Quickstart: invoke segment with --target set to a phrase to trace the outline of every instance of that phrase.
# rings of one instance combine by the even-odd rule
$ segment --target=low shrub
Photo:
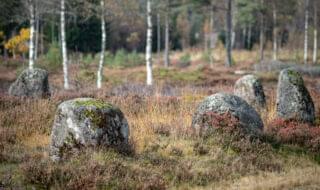
[[[41,67],[49,71],[53,71],[61,68],[62,62],[62,56],[60,50],[59,45],[57,42],[53,42],[55,43],[50,44],[48,52],[45,55],[41,56],[37,62],[39,65],[39,67]]]
[[[301,123],[294,121],[286,121],[281,119],[277,119],[273,121],[267,126],[266,134],[274,138],[279,142],[282,143],[297,145],[304,147],[314,152],[319,153],[320,153],[320,127],[315,127],[305,123]]]
[[[113,55],[107,53],[105,59],[105,64],[111,67],[132,67],[142,65],[144,64],[144,60],[143,56],[142,56],[136,52],[129,53],[122,49],[120,50],[119,50]]]
[[[183,55],[179,58],[178,67],[181,68],[185,68],[190,66],[191,64],[191,55],[188,53],[187,53]]]

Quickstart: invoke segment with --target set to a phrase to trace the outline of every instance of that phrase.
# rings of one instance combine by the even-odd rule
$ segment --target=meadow
[[[258,139],[250,139],[235,131],[227,133],[224,129],[234,124],[222,116],[217,124],[223,129],[203,137],[196,136],[191,127],[192,116],[198,105],[206,96],[222,91],[232,94],[235,81],[242,76],[234,71],[251,72],[257,57],[254,51],[238,51],[234,52],[235,64],[232,68],[224,68],[223,51],[215,51],[215,63],[211,66],[206,63],[204,55],[194,50],[190,50],[186,59],[185,52],[172,53],[172,66],[168,69],[164,68],[159,57],[155,59],[154,72],[155,87],[145,87],[145,66],[138,64],[130,67],[121,65],[106,66],[104,73],[104,85],[102,90],[95,90],[95,74],[97,66],[95,59],[70,65],[72,90],[66,91],[62,90],[63,80],[61,69],[49,70],[52,95],[50,99],[22,99],[7,96],[8,86],[16,77],[21,64],[0,63],[0,189],[280,189],[320,189],[320,78],[304,76],[305,83],[312,97],[316,107],[317,121],[312,127],[305,124],[278,120],[275,115],[275,106],[277,79],[278,73],[256,73],[262,80],[267,98],[267,108],[260,113],[264,123],[264,136]],[[96,149],[83,150],[66,161],[54,164],[50,159],[48,153],[51,129],[56,109],[61,102],[78,97],[95,97],[117,105],[124,113],[130,125],[130,148],[119,152],[101,147]],[[47,67],[39,62],[38,66]]]

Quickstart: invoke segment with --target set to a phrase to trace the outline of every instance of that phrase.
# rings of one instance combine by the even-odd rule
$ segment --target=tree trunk
[[[227,27],[226,42],[226,50],[227,56],[226,65],[227,67],[231,67],[232,63],[232,0],[228,0],[227,5],[226,22]]]
[[[40,30],[40,52],[42,56],[44,53],[44,27],[45,26],[41,25]]]
[[[246,48],[246,44],[247,30],[247,26],[246,25],[243,29],[242,40],[243,40],[242,42],[242,46],[245,50]]]
[[[277,22],[277,12],[275,2],[273,5],[273,60],[277,60],[278,58],[278,37]]]
[[[166,10],[167,8],[165,15],[165,42],[164,59],[164,63],[165,67],[169,67],[170,63],[169,53],[170,49],[170,37],[169,20],[169,0],[167,0],[167,5],[165,6],[167,6]]]
[[[313,64],[316,64],[317,63],[318,49],[318,27],[317,29],[318,25],[318,17],[317,13],[318,15],[317,6],[317,1],[314,1],[314,41],[313,56]]]
[[[40,20],[38,11],[38,7],[37,6],[36,15],[37,15],[36,18],[36,29],[35,36],[36,34],[35,39],[35,50],[34,54],[35,52],[34,59],[37,60],[38,58],[38,54],[39,38],[39,27],[40,23],[39,19]]]
[[[248,31],[247,44],[247,48],[250,49],[251,47],[251,41],[252,31],[252,27],[250,23]]]
[[[55,24],[53,19],[51,22],[51,43],[53,44],[55,41]]]
[[[106,35],[105,18],[105,7],[104,0],[101,0],[101,11],[102,9],[101,18],[101,29],[102,33],[101,48],[100,59],[99,63],[99,67],[97,75],[97,88],[100,89],[102,85],[101,86],[102,80],[102,74],[105,54],[106,44]]]
[[[305,0],[305,30],[304,45],[304,63],[307,64],[308,60],[308,36],[309,20],[309,0]]]
[[[161,20],[160,15],[161,14],[157,13],[157,51],[158,55],[160,55],[161,49]]]
[[[215,7],[211,6],[210,11],[210,30],[209,28],[210,36],[209,34],[210,38],[209,54],[210,63],[211,67],[213,66],[213,62],[214,62],[213,58],[213,54],[214,40],[212,34],[213,36],[214,26],[214,8]]]
[[[63,64],[64,82],[64,89],[69,89],[68,72],[68,65],[67,48],[66,42],[65,25],[65,0],[61,0],[61,10],[60,14],[61,34],[61,40],[62,50]]]
[[[29,0],[29,4],[30,18],[30,33],[29,50],[29,69],[33,69],[34,67],[34,38],[35,22],[35,11],[34,2],[33,0]]]
[[[260,61],[261,63],[264,59],[264,31],[265,33],[264,28],[264,13],[261,12],[260,15],[261,19],[260,17]],[[261,6],[263,6],[263,0],[261,0]]]
[[[147,0],[147,28],[146,53],[146,61],[147,79],[147,85],[151,85],[153,84],[152,67],[152,16],[151,1],[149,0]]]

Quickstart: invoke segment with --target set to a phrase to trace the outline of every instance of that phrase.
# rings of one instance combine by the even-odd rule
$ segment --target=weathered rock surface
[[[57,110],[53,126],[51,138],[50,157],[55,161],[59,160],[75,150],[85,147],[95,147],[102,146],[114,148],[123,148],[123,146],[128,146],[129,129],[127,121],[120,109],[117,108],[108,103],[99,100],[88,98],[81,98],[67,101],[60,104]]]
[[[48,79],[48,74],[46,70],[36,68],[31,70],[29,69],[23,71],[15,82],[10,86],[9,91],[9,95],[13,96],[26,97],[40,98],[50,96],[50,91]]]
[[[307,89],[304,84],[304,80],[296,70],[286,69],[281,72],[279,78],[277,93],[277,117],[288,120],[295,120],[305,122],[311,122],[311,123],[315,121],[315,109],[314,104],[310,95]]]
[[[237,96],[222,93],[218,93],[213,95],[206,98],[198,107],[193,117],[192,125],[197,132],[201,134],[205,133],[206,130],[213,126],[208,126],[206,122],[203,121],[206,115],[211,113],[223,115],[229,112],[232,116],[238,119],[239,124],[244,131],[249,134],[256,135],[260,135],[263,129],[263,123],[259,115],[254,108],[249,105],[246,101],[241,98]]]
[[[260,109],[265,107],[266,103],[266,100],[264,90],[261,81],[254,75],[246,75],[238,80],[235,85],[234,89],[234,93],[237,97],[238,96],[247,101],[248,104],[252,106],[257,110],[261,110]]]

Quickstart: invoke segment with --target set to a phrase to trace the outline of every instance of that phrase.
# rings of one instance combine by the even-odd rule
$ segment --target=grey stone
[[[304,122],[309,122],[311,123],[315,121],[315,109],[314,104],[310,95],[307,89],[304,84],[304,81],[300,74],[296,71],[291,69],[286,69],[281,71],[279,78],[277,93],[277,109],[276,107],[278,117],[287,120],[294,120]]]
[[[246,75],[238,80],[235,85],[234,89],[234,93],[237,97],[238,96],[247,101],[247,103],[254,107],[256,110],[260,110],[260,109],[265,107],[266,103],[266,100],[264,90],[261,81],[254,75]]]
[[[193,127],[200,135],[208,129],[215,126],[207,126],[203,121],[206,114],[214,113],[220,115],[225,114],[229,112],[232,116],[238,119],[241,128],[248,134],[259,136],[262,132],[263,128],[263,123],[259,115],[252,106],[249,105],[246,101],[241,98],[237,96],[223,93],[217,93],[206,98],[198,107],[193,117],[192,124]]]
[[[41,98],[45,97],[50,96],[50,91],[48,79],[48,72],[42,69],[34,68],[36,69],[28,69],[23,71],[14,83],[10,86],[9,91],[9,95],[14,96],[24,97]]]
[[[79,98],[64,102],[58,106],[54,122],[51,136],[50,155],[53,161],[57,161],[67,156],[70,152],[80,150],[81,148],[92,147],[98,147],[123,148],[123,146],[128,146],[129,130],[128,124],[126,118],[119,108],[117,108],[108,103],[98,100],[90,98]]]

